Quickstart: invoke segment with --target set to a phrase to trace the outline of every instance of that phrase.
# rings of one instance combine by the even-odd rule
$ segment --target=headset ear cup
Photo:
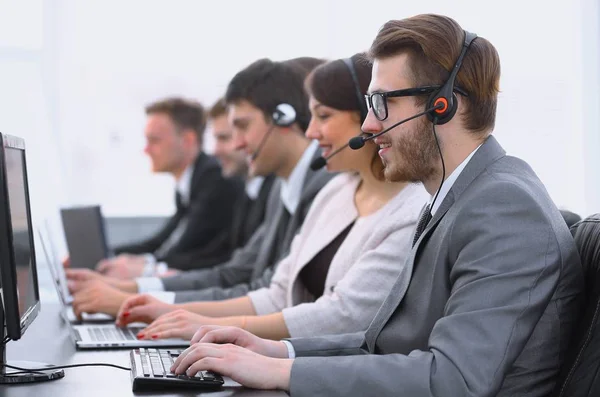
[[[432,122],[437,118],[436,125],[441,125],[446,123],[450,121],[453,117],[457,111],[458,103],[456,95],[452,92],[452,100],[449,104],[447,100],[444,96],[439,96],[439,93],[434,93],[429,99],[427,104],[427,108],[435,107],[439,103],[443,103],[446,107],[441,109],[437,111],[433,111],[427,114],[427,118]]]
[[[292,125],[296,120],[296,112],[294,108],[290,104],[282,103],[278,105],[273,113],[272,118],[275,125],[283,127],[288,127]]]

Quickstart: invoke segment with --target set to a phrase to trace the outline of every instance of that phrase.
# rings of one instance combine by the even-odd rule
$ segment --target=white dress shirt
[[[447,177],[442,185],[438,195],[436,201],[431,209],[431,215],[433,216],[438,209],[451,188],[470,160],[477,151],[481,146],[481,144],[466,157],[464,161],[460,163],[454,171]],[[288,341],[282,340],[287,349],[288,353],[288,358],[295,359],[295,351],[292,344]],[[435,194],[430,198],[429,205],[434,200]]]
[[[311,163],[312,158],[318,147],[318,141],[313,140],[305,151],[289,176],[286,180],[282,180],[281,193],[281,198],[284,205],[290,214],[290,216],[294,214],[299,204],[304,180]]]
[[[251,178],[246,182],[245,191],[247,196],[253,201],[257,199],[265,179],[266,178],[261,176],[258,176]]]
[[[472,151],[457,167],[445,180],[440,189],[436,201],[431,209],[431,214],[433,217],[438,209],[451,188],[470,160],[478,150],[482,146],[480,145]],[[430,205],[435,196],[435,194],[428,200]]]

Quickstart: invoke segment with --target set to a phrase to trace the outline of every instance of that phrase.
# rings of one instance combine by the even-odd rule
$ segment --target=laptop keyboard
[[[173,349],[141,349],[136,349],[131,352],[132,375],[133,381],[133,389],[138,390],[147,386],[182,387],[217,388],[222,386],[224,382],[223,378],[219,375],[209,371],[201,371],[192,377],[185,375],[176,375],[170,372],[170,369],[176,359],[182,351]]]
[[[120,341],[133,340],[137,340],[137,334],[145,327],[127,327],[121,328],[114,326],[116,327],[89,327],[88,331],[93,341],[99,342],[119,340]]]

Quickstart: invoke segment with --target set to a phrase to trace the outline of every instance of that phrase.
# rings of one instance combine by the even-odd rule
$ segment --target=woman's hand
[[[119,310],[117,315],[116,324],[119,326],[123,326],[135,322],[151,323],[162,315],[170,312],[176,310],[176,305],[165,303],[150,295],[146,294],[135,295],[124,301]]]
[[[162,315],[158,318],[138,334],[138,339],[156,339],[179,338],[190,340],[202,325],[211,324],[215,324],[219,319],[212,318],[199,315],[182,309],[179,309]]]

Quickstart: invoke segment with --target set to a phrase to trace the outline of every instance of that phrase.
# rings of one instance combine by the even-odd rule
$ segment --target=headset
[[[275,126],[284,127],[289,127],[295,123],[297,114],[294,107],[287,103],[279,103],[275,108],[271,116],[272,120],[272,124],[268,130],[263,137],[257,149],[251,156],[252,161],[256,160],[263,148],[268,138],[271,134]]]
[[[365,120],[368,113],[368,109],[365,102],[363,93],[361,93],[360,85],[354,64],[351,58],[345,58],[343,60],[347,67],[351,75],[354,85],[356,95],[359,106],[361,121],[361,125]]]
[[[447,80],[441,88],[430,96],[426,108],[435,108],[433,111],[427,114],[428,119],[436,125],[442,125],[450,121],[456,113],[458,106],[458,102],[454,92],[455,88],[455,81],[465,55],[472,42],[478,35],[464,30],[464,41],[462,50]]]
[[[347,67],[351,76],[353,83],[355,92],[359,107],[361,126],[364,122],[368,113],[368,109],[365,101],[364,96],[361,92],[360,84],[353,60],[350,58],[344,58],[343,61]],[[326,157],[317,157],[312,161],[310,166],[312,170],[317,170],[322,168],[326,165],[328,160],[343,150],[350,145],[350,141],[343,146],[334,151]]]
[[[288,127],[292,125],[296,120],[296,116],[297,114],[293,106],[287,103],[282,103],[277,105],[272,115],[272,120],[275,125],[282,127]]]

